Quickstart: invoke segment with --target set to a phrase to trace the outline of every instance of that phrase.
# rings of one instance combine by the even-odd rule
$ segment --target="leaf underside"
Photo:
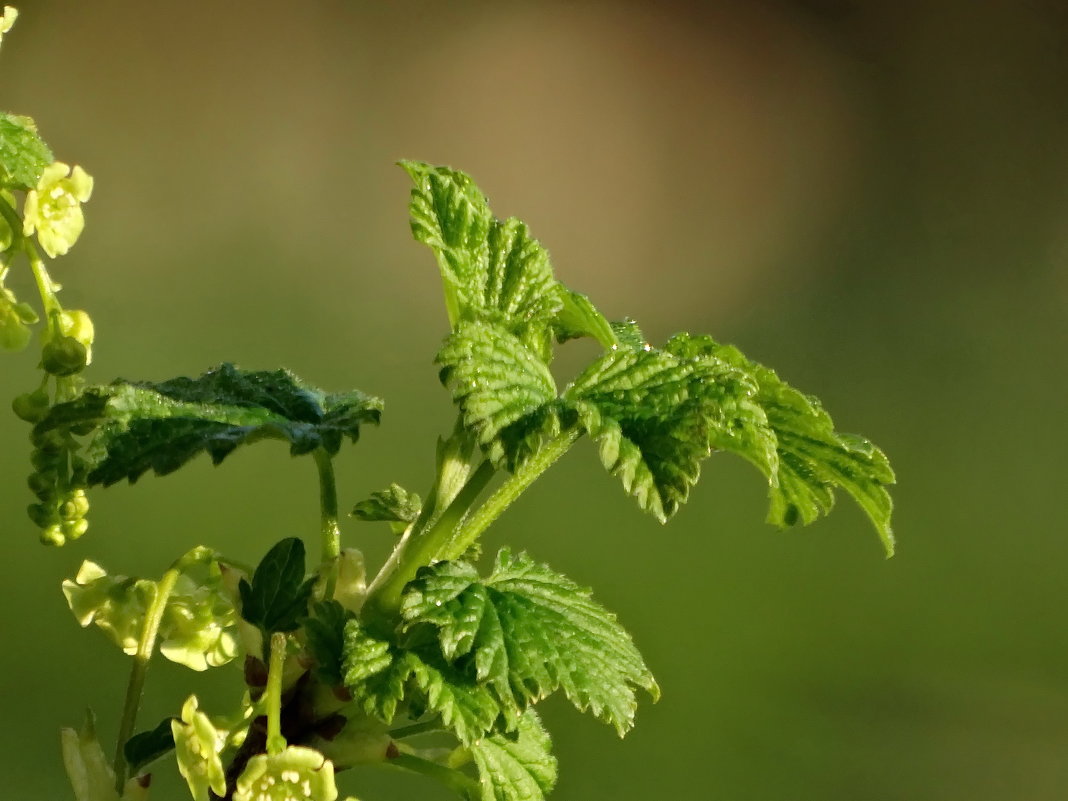
[[[302,455],[321,447],[332,455],[338,451],[344,438],[357,441],[362,423],[378,423],[382,401],[357,391],[329,394],[311,387],[287,371],[243,371],[227,363],[194,378],[179,378],[161,382],[117,382],[108,386],[90,388],[73,401],[57,405],[37,427],[42,430],[62,428],[78,431],[80,427],[95,428],[86,450],[89,485],[110,485],[124,479],[133,482],[150,469],[160,476],[175,471],[203,451],[218,465],[240,445],[267,438],[288,441],[292,455]]]

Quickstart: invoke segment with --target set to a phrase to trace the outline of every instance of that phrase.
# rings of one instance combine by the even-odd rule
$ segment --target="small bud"
[[[87,364],[89,355],[85,346],[75,338],[68,336],[62,336],[47,343],[43,348],[41,365],[44,370],[53,375],[60,376],[69,376],[82,371]]]
[[[62,528],[58,525],[54,525],[40,531],[40,539],[43,544],[58,547],[64,545],[66,541],[66,537],[63,533]]]
[[[56,450],[48,448],[37,448],[31,454],[30,460],[32,465],[37,472],[42,472],[55,471],[58,467],[62,450]]]
[[[34,473],[27,477],[27,485],[33,494],[41,501],[45,501],[53,498],[56,490],[56,486],[58,479],[58,474],[54,471],[47,471],[42,473]]]
[[[85,517],[89,510],[89,502],[84,490],[79,488],[69,492],[64,503],[61,508],[61,515],[66,520],[77,520]]]
[[[95,334],[94,324],[88,314],[82,310],[67,310],[60,313],[59,318],[59,328],[61,333],[74,339],[83,345],[86,351],[86,366],[92,362],[92,346]]]
[[[49,412],[50,404],[48,394],[43,390],[37,390],[33,392],[20,394],[12,402],[12,409],[19,418],[27,422],[34,423],[38,422]]]
[[[83,519],[69,520],[64,522],[61,527],[66,539],[71,540],[75,540],[81,537],[87,531],[89,524],[87,520]]]
[[[27,506],[27,513],[33,523],[43,530],[60,523],[60,519],[54,504],[50,503],[38,503]]]

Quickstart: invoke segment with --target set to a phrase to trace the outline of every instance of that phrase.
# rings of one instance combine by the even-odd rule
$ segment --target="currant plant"
[[[831,510],[839,487],[853,497],[871,519],[889,555],[892,471],[883,453],[864,438],[838,433],[817,400],[790,387],[771,370],[706,336],[675,335],[659,348],[647,342],[634,321],[608,321],[587,298],[556,280],[546,251],[518,219],[497,219],[471,178],[456,169],[403,161],[413,185],[409,210],[414,237],[432,250],[440,269],[450,329],[436,358],[458,412],[454,429],[437,441],[433,478],[423,498],[395,483],[354,505],[355,520],[386,524],[398,540],[392,553],[369,581],[360,550],[343,546],[333,459],[382,412],[382,401],[359,391],[325,393],[284,370],[250,371],[225,363],[194,378],[90,384],[85,377],[94,342],[94,326],[85,311],[65,309],[44,260],[65,255],[80,237],[93,182],[83,169],[56,162],[29,118],[4,113],[0,118],[0,345],[13,350],[27,347],[38,323],[41,379],[12,403],[16,414],[31,425],[30,517],[45,544],[60,546],[86,533],[89,489],[176,471],[203,452],[217,465],[239,447],[276,439],[313,463],[319,479],[321,515],[316,564],[309,566],[305,540],[285,537],[266,550],[254,568],[192,542],[161,577],[126,577],[88,560],[61,588],[79,625],[97,627],[132,659],[113,760],[106,759],[91,716],[79,730],[62,730],[62,755],[77,801],[143,800],[157,761],[174,758],[194,800],[337,799],[335,774],[382,762],[424,775],[471,801],[538,801],[552,791],[558,768],[535,705],[556,692],[624,735],[633,725],[639,689],[656,699],[660,689],[626,630],[586,589],[522,552],[501,549],[488,567],[479,568],[481,537],[512,502],[584,435],[595,440],[601,462],[643,510],[664,523],[685,502],[706,457],[730,451],[752,462],[769,483],[769,522],[782,527],[809,523]],[[193,693],[164,721],[144,729],[137,720],[149,662],[157,653],[196,672],[236,664],[233,708],[208,714]],[[549,368],[556,347],[574,338],[593,338],[603,352],[561,391]],[[38,311],[2,283],[21,261],[27,264],[39,294]],[[5,7],[0,36],[9,31],[16,12]]]

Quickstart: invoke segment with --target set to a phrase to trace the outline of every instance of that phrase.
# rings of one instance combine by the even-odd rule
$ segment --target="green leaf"
[[[172,720],[176,719],[168,716],[155,729],[135,734],[124,744],[123,751],[130,775],[136,775],[145,767],[173,750],[175,745],[172,729]]]
[[[443,724],[451,728],[462,742],[469,743],[477,740],[493,729],[500,713],[497,702],[487,689],[447,664],[431,652],[426,653],[400,649],[370,634],[355,620],[350,620],[345,628],[344,683],[366,714],[371,715],[386,723],[391,723],[397,714],[400,703],[407,702],[408,707],[439,714]]]
[[[308,605],[315,578],[305,579],[305,546],[299,538],[285,538],[269,550],[255,570],[251,584],[242,578],[239,587],[242,604],[242,617],[266,633],[293,631],[299,627],[301,619],[307,616]]]
[[[614,321],[610,324],[614,335],[621,347],[633,350],[641,350],[645,348],[648,343],[644,335],[637,322],[628,318],[621,321]]]
[[[436,255],[443,278],[450,321],[455,327],[461,319],[490,321],[512,333],[546,361],[550,360],[551,328],[564,303],[558,284],[554,279],[548,253],[529,233],[525,224],[514,218],[494,220],[483,194],[466,173],[416,162],[400,162],[414,182],[410,206],[412,232],[416,239],[428,245]]]
[[[334,687],[343,684],[343,663],[345,651],[345,624],[355,616],[335,600],[312,603],[312,615],[302,621],[308,652],[315,661],[315,673],[322,682],[329,686]]]
[[[560,284],[560,289],[562,304],[554,322],[557,340],[561,342],[576,338],[591,337],[607,349],[619,344],[613,325],[597,310],[587,296],[568,289]]]
[[[637,351],[621,348],[605,354],[582,373],[563,393],[563,398],[585,430],[598,442],[600,457],[607,470],[620,477],[625,490],[636,498],[640,507],[664,523],[687,498],[700,473],[700,462],[708,456],[714,432],[728,430],[756,388],[741,371],[718,359],[684,359],[646,345]]]
[[[514,726],[523,710],[560,688],[574,705],[613,725],[621,736],[632,726],[636,703],[634,688],[641,687],[657,698],[659,689],[631,639],[613,615],[592,599],[590,591],[522,554],[514,557],[505,549],[499,553],[492,574],[482,582],[473,567],[463,562],[445,562],[423,569],[403,597],[401,613],[409,628],[425,624],[435,626],[443,657],[459,669],[472,671],[476,679],[491,690],[510,726]]]
[[[418,518],[422,505],[421,497],[393,483],[385,490],[374,492],[370,498],[356,504],[352,512],[353,516],[362,521],[385,521],[394,525],[394,530],[399,533]]]
[[[668,342],[667,349],[696,358],[715,358],[723,360],[748,373],[758,388],[753,400],[762,408],[775,450],[774,459],[751,459],[769,477],[770,499],[768,522],[783,527],[798,523],[809,524],[833,508],[836,488],[841,488],[851,495],[873,523],[889,556],[894,552],[894,540],[891,525],[892,503],[887,487],[896,481],[886,455],[864,437],[836,432],[832,420],[816,398],[803,394],[782,381],[774,371],[748,359],[735,348],[717,344],[711,338],[680,335]],[[737,444],[754,439],[765,440],[766,434],[754,425],[740,432]],[[744,452],[745,448],[731,448],[732,443],[721,440],[713,443],[717,447]]]
[[[110,485],[125,478],[133,482],[150,469],[160,476],[175,471],[201,452],[207,452],[217,465],[240,445],[263,439],[278,439],[289,442],[292,455],[303,455],[321,447],[332,454],[337,452],[344,437],[356,442],[362,423],[378,423],[382,402],[357,391],[329,394],[309,386],[287,371],[242,371],[227,363],[197,378],[179,378],[162,382],[117,382],[109,386],[89,388],[75,400],[56,405],[35,430],[67,429],[79,434],[94,428],[98,429],[86,449],[89,485]]]
[[[559,431],[555,411],[556,391],[555,382],[545,363],[515,336],[498,326],[482,322],[465,321],[447,338],[437,357],[442,383],[452,388],[453,398],[462,411],[464,426],[473,431],[490,460],[511,470],[535,452],[543,438]]]
[[[484,739],[470,746],[469,750],[480,776],[480,790],[479,801],[541,801],[552,791],[557,779],[557,761],[551,752],[551,740],[533,709],[521,716],[517,738],[498,734]]]
[[[25,191],[35,188],[45,168],[53,162],[53,154],[38,134],[35,122],[29,117],[0,113],[0,186]]]
[[[443,280],[450,321],[457,322],[462,306],[467,304],[468,287],[477,284],[477,276],[484,272],[488,254],[487,237],[493,218],[484,196],[468,175],[461,172],[414,161],[401,161],[400,165],[407,171],[414,183],[409,207],[412,233],[415,239],[429,246],[437,258]]]

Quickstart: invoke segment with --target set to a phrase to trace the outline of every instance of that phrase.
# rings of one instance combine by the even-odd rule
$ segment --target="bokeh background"
[[[1068,798],[1068,682],[1065,373],[1068,237],[1068,9],[1062,2],[813,0],[627,3],[529,2],[87,2],[24,0],[18,25],[2,46],[0,107],[33,116],[60,159],[84,165],[97,179],[83,241],[54,268],[68,306],[88,308],[98,328],[92,377],[170,378],[229,360],[254,369],[284,365],[328,390],[358,387],[387,399],[384,423],[338,460],[343,507],[394,480],[422,491],[432,475],[433,441],[453,416],[431,360],[446,326],[432,255],[409,239],[402,157],[455,165],[475,176],[499,215],[520,215],[552,252],[558,276],[616,317],[635,316],[654,342],[682,328],[732,342],[826,402],[840,429],[865,433],[886,449],[898,471],[898,557],[884,561],[876,536],[850,501],[808,530],[778,532],[766,525],[760,476],[736,458],[713,456],[691,501],[667,528],[640,514],[584,442],[504,516],[488,544],[513,543],[589,586],[631,629],[665,691],[625,740],[559,703],[547,707],[563,768],[555,799],[1033,801]],[[24,424],[0,414],[0,635],[0,753],[6,798],[70,798],[55,733],[94,707],[105,740],[115,735],[127,663],[97,632],[77,630],[58,588],[90,556],[116,572],[156,575],[195,542],[253,561],[276,539],[317,529],[314,468],[267,444],[214,469],[203,459],[175,476],[95,493],[89,535],[61,551],[42,549],[24,515],[27,442]],[[342,788],[368,801],[448,797],[420,778],[369,770],[345,776]],[[191,685],[182,668],[159,664],[151,674],[144,724],[176,711]],[[0,393],[8,398],[34,384],[34,357],[4,355]],[[345,538],[379,560],[390,544],[386,529],[348,523]],[[209,710],[231,702],[223,676],[192,677]],[[169,766],[158,773],[156,799],[181,799],[185,792]],[[563,378],[591,353],[570,345],[558,368]]]

